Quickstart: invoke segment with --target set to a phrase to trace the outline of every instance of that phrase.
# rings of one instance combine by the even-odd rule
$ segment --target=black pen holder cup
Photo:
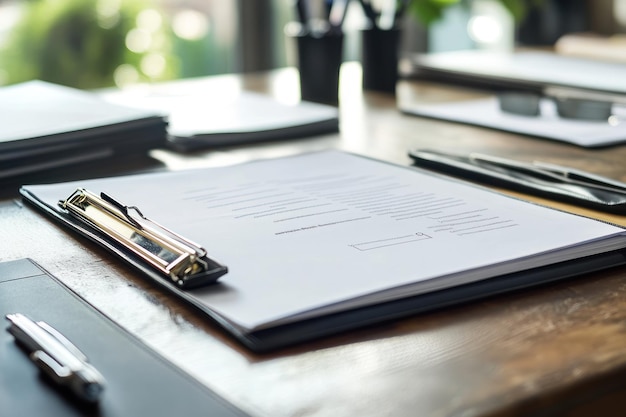
[[[342,59],[344,37],[342,33],[331,31],[321,34],[302,33],[295,35],[297,42],[298,66],[300,78],[300,85],[301,99],[325,104],[338,105],[339,99],[339,76]]]
[[[363,90],[377,91],[395,94],[396,85],[398,78],[398,59],[401,30],[396,28],[387,30],[376,28],[362,30],[362,45],[361,58],[363,77]]]

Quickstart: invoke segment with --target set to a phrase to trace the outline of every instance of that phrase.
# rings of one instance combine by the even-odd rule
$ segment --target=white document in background
[[[626,107],[619,105],[614,105],[613,109],[614,117],[610,121],[588,121],[559,117],[553,102],[547,99],[541,99],[541,114],[537,116],[526,116],[509,113],[500,110],[497,97],[490,98],[431,104],[419,104],[403,103],[401,110],[410,114],[463,123],[565,142],[584,147],[593,147],[613,145],[626,142]]]
[[[123,104],[144,110],[148,109],[168,115],[168,127],[169,139],[176,149],[189,150],[214,146],[225,146],[288,138],[292,139],[300,137],[337,132],[339,123],[339,112],[337,108],[329,105],[305,101],[286,103],[267,95],[246,90],[215,92],[206,87],[199,87],[197,91],[191,92],[187,90],[178,93],[166,90],[162,93],[155,91],[128,91],[122,90],[102,93],[102,97],[109,102]]]

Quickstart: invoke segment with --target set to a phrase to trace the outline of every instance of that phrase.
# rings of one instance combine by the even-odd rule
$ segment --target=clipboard
[[[57,187],[47,188],[48,196],[39,198],[36,188],[22,187],[21,192],[26,200],[65,226],[94,241],[144,272],[148,279],[196,308],[204,316],[213,320],[247,348],[257,352],[270,351],[359,328],[471,301],[527,287],[544,284],[590,272],[626,264],[626,254],[623,231],[612,230],[608,235],[619,234],[608,238],[610,246],[604,246],[590,254],[585,255],[584,247],[569,257],[541,261],[544,266],[540,266],[535,258],[523,267],[516,263],[504,271],[499,269],[491,275],[475,280],[451,280],[450,284],[437,287],[419,287],[427,289],[407,293],[407,285],[395,285],[389,289],[401,289],[396,297],[375,297],[367,303],[351,303],[345,308],[317,309],[314,314],[293,316],[291,320],[275,321],[266,326],[246,327],[239,325],[211,302],[226,292],[235,295],[239,289],[243,295],[223,298],[229,300],[250,300],[243,285],[237,288],[233,284],[233,270],[221,282],[225,285],[214,292],[208,287],[186,291],[169,280],[165,280],[135,257],[96,234],[81,222],[50,205],[51,196],[61,189],[69,189],[74,184],[61,184]],[[479,204],[484,204],[484,199],[492,199],[511,205],[524,205],[524,211],[550,210],[554,218],[566,217],[565,224],[586,222],[591,220],[518,201],[483,188],[466,184],[428,172],[423,172],[414,168],[397,166],[340,152],[324,152],[241,165],[237,167],[223,168],[229,174],[235,169],[237,178],[242,177],[242,170],[247,173],[243,178],[251,178],[250,172],[256,173],[260,164],[272,166],[273,172],[284,176],[284,166],[296,166],[310,179],[316,167],[338,167],[345,169],[344,165],[353,163],[357,170],[353,175],[358,176],[361,168],[373,175],[386,175],[391,170],[404,180],[422,183],[425,179],[441,186],[441,181],[452,182],[449,186],[459,192],[461,187],[470,187],[466,192],[470,195],[480,194]],[[336,268],[331,270],[327,264],[322,263],[316,271],[328,273],[333,283],[344,274],[354,274],[350,263],[342,270],[343,261],[338,258]],[[251,274],[255,282],[261,282],[268,288],[274,288],[276,270],[266,269],[260,280],[258,274]],[[241,271],[259,267],[257,261],[243,266],[248,258],[239,259],[230,266]],[[393,277],[390,272],[377,270],[375,278],[377,283],[390,281]],[[128,193],[136,188],[128,184],[128,177],[123,177],[117,184]],[[224,216],[216,216],[220,223],[219,227],[231,229],[235,221],[227,222]],[[232,254],[231,250],[243,251],[241,243],[234,239],[227,252]],[[604,230],[614,227],[598,223],[598,228]],[[293,303],[302,308],[302,300],[293,298]],[[416,263],[409,261],[408,270],[413,272]],[[389,270],[389,253],[383,262]],[[213,171],[215,180],[225,179]],[[347,250],[358,252],[359,248],[348,246]],[[363,282],[363,276],[359,275],[358,290]],[[205,177],[194,172],[189,174],[196,178]],[[259,296],[262,305],[267,305],[267,300]],[[227,243],[221,241],[219,245],[215,242],[214,249]],[[217,227],[216,223],[209,223],[212,231]],[[320,256],[311,252],[305,259],[311,260],[310,256]],[[108,182],[108,187],[115,188],[115,183]],[[294,251],[298,251],[301,247],[292,245]],[[493,266],[491,254],[487,263]],[[137,177],[137,181],[144,181],[146,177]],[[571,240],[567,239],[567,248],[571,247]],[[280,226],[282,230],[292,229],[287,226]],[[334,283],[329,291],[336,291]],[[249,223],[238,223],[243,228]],[[319,171],[314,178],[322,177]],[[178,172],[175,180],[181,180]],[[311,233],[321,230],[315,227]],[[294,280],[299,289],[299,280]],[[406,251],[414,250],[411,245]],[[536,253],[534,245],[530,250]],[[299,311],[311,312],[303,308]],[[291,233],[280,236],[293,236]],[[286,291],[283,282],[282,292]]]
[[[0,405],[3,415],[38,415],[72,417],[90,415],[105,416],[203,416],[242,417],[246,414],[220,397],[149,348],[131,334],[122,329],[30,259],[0,262],[0,314],[4,323],[8,325],[3,316],[19,311],[37,320],[45,320],[71,339],[85,353],[106,379],[105,389],[98,405],[82,404],[40,375],[38,369],[14,341],[4,325],[0,332]]]

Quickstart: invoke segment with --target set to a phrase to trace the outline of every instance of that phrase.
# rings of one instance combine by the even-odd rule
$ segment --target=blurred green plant
[[[463,5],[467,6],[471,5],[472,0],[410,0],[410,11],[420,22],[426,25],[430,24],[442,18],[445,9],[454,5]],[[544,0],[495,0],[503,5],[509,11],[516,22],[522,21],[532,8],[541,6]]]
[[[155,14],[151,4],[143,0],[32,0],[25,3],[22,17],[14,29],[10,32],[6,43],[0,52],[0,70],[3,84],[11,84],[36,79],[84,89],[112,86],[124,81],[135,82],[174,78],[176,74],[176,62],[168,50],[168,35],[165,31],[166,25],[148,24],[148,29],[139,27],[141,14],[150,9]],[[137,46],[133,52],[126,46],[134,34]]]

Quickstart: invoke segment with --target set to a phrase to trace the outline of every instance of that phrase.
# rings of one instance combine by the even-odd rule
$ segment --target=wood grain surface
[[[29,256],[107,315],[202,382],[254,416],[566,416],[620,416],[626,414],[626,268],[618,268],[487,299],[355,331],[263,355],[251,353],[189,307],[157,289],[100,248],[64,230],[21,201],[17,191],[20,180],[3,185],[0,207],[0,262]],[[475,93],[406,81],[400,82],[396,96],[361,92],[359,67],[348,62],[342,70],[340,105],[342,132],[308,139],[219,149],[182,155],[163,150],[153,151],[150,161],[128,161],[120,165],[28,178],[28,182],[54,181],[104,172],[132,172],[150,169],[183,169],[201,166],[215,166],[327,148],[343,149],[402,164],[410,164],[406,149],[417,147],[463,152],[475,151],[523,160],[534,159],[577,167],[626,182],[626,146],[592,150],[529,137],[403,115],[396,108],[396,100],[438,101],[459,99]],[[181,82],[181,88],[194,88],[198,83],[264,91],[286,100],[297,100],[297,75],[292,68],[265,74],[233,75]],[[560,208],[626,225],[626,219],[560,204]]]

